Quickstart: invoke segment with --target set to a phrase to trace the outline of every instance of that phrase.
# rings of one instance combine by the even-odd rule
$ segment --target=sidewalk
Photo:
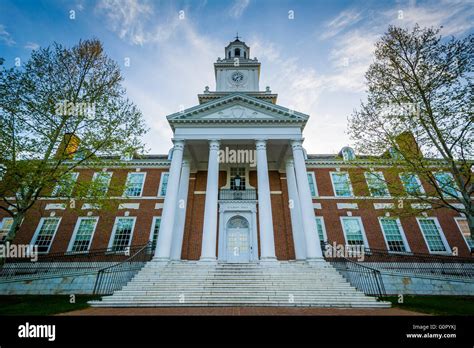
[[[169,316],[198,316],[202,315],[233,316],[287,315],[294,316],[306,315],[311,316],[409,316],[426,315],[426,314],[395,308],[378,309],[360,308],[315,308],[307,307],[303,308],[285,307],[170,307],[144,307],[142,308],[91,308],[64,313],[58,315],[75,316],[106,315],[131,316],[137,315]]]

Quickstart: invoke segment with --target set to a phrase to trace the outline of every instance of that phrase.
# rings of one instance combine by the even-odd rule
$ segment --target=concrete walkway
[[[205,315],[230,316],[274,316],[272,315],[295,316],[305,315],[312,316],[409,316],[426,315],[426,314],[395,308],[378,309],[370,308],[312,308],[308,307],[304,308],[284,307],[170,307],[147,307],[143,308],[91,308],[64,313],[58,315],[74,316],[109,315],[128,316],[141,315],[164,316],[201,316]]]

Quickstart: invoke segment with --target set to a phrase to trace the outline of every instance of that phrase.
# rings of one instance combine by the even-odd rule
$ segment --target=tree
[[[56,42],[52,46],[34,51],[23,68],[0,69],[0,197],[3,201],[0,207],[13,218],[13,224],[6,241],[11,241],[15,236],[27,212],[40,197],[50,196],[54,186],[63,187],[52,195],[73,196],[73,190],[63,188],[71,187],[75,179],[71,174],[78,167],[100,167],[102,162],[111,156],[120,156],[126,153],[134,153],[144,149],[140,139],[146,130],[141,113],[135,105],[127,99],[120,70],[117,64],[105,54],[101,42],[95,39],[80,42],[69,50]],[[76,185],[75,197],[100,200],[105,196],[103,188],[99,181]]]
[[[434,208],[447,208],[466,215],[471,236],[474,236],[474,209],[472,199],[474,189],[472,167],[474,162],[473,87],[474,34],[461,39],[444,38],[439,35],[440,28],[421,28],[417,25],[411,30],[391,26],[375,46],[375,60],[370,66],[365,76],[367,81],[367,99],[349,118],[349,133],[358,151],[368,155],[375,161],[382,158],[391,157],[392,171],[416,174],[428,187],[426,193],[416,189],[411,190],[410,195],[420,201],[428,204]],[[402,193],[394,189],[396,195],[402,197]],[[405,175],[402,180],[412,180]]]

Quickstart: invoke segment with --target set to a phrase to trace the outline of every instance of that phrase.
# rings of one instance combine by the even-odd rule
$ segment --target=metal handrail
[[[325,259],[339,272],[348,280],[350,284],[367,295],[371,296],[375,296],[379,298],[386,296],[386,293],[381,274],[379,270],[349,259],[343,256],[328,257],[324,254]],[[328,245],[335,251],[337,250],[331,245],[324,242],[324,246]]]
[[[146,262],[150,261],[152,257],[152,243],[149,242],[136,252],[136,253],[125,260],[114,265],[108,266],[101,269],[97,272],[97,277],[94,286],[93,294],[110,294],[126,285],[133,277],[137,273],[142,269]]]
[[[235,190],[229,189],[220,189],[219,192],[219,199],[222,200],[256,200],[257,198],[257,191],[254,189]]]

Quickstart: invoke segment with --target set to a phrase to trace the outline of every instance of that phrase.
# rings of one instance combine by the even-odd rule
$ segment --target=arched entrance
[[[250,249],[250,233],[249,224],[248,220],[243,217],[239,215],[235,215],[229,220],[226,225],[226,256],[227,262],[234,263],[245,263],[249,262],[251,250]]]

